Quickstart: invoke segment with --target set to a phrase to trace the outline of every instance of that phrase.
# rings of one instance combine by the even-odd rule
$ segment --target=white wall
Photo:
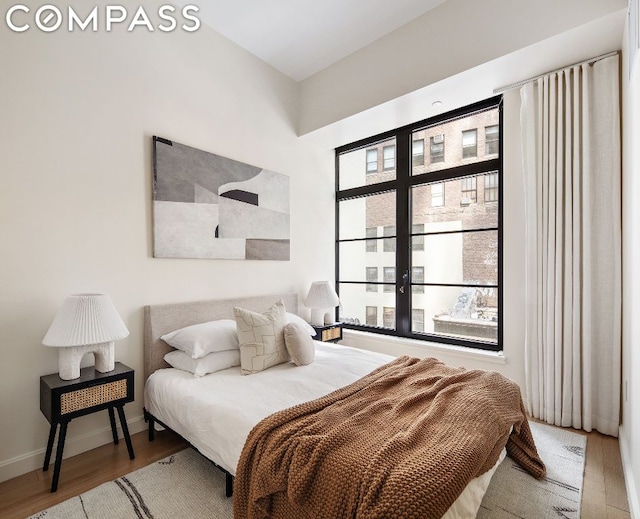
[[[638,347],[638,340],[640,334],[640,155],[638,144],[640,137],[640,50],[637,50],[635,68],[631,80],[629,80],[629,50],[627,30],[622,40],[623,56],[621,64],[622,98],[623,172],[622,191],[623,253],[622,257],[623,267],[623,325],[622,329],[623,361],[622,425],[620,429],[620,444],[622,453],[627,491],[632,517],[640,519],[640,442],[640,410],[638,406],[640,402],[640,353]]]
[[[408,354],[422,358],[431,356],[456,366],[462,366],[472,369],[487,369],[499,371],[519,384],[523,391],[525,386],[524,363],[524,329],[521,323],[525,310],[524,284],[525,278],[525,264],[524,247],[525,243],[524,194],[521,164],[520,128],[519,120],[520,99],[518,90],[512,90],[504,94],[504,204],[503,227],[504,253],[504,313],[503,317],[504,331],[503,346],[505,355],[499,356],[493,353],[471,352],[459,349],[430,345],[421,341],[413,341],[404,339],[372,337],[365,334],[346,331],[344,344],[396,355]]]
[[[298,85],[205,26],[196,33],[127,33],[119,28],[110,33],[42,33],[34,29],[20,35],[11,32],[2,24],[0,34],[0,325],[2,336],[0,372],[0,481],[41,465],[49,425],[39,410],[39,376],[57,371],[57,351],[40,343],[66,295],[90,290],[109,293],[131,333],[116,344],[116,359],[136,369],[136,401],[125,407],[133,432],[142,428],[142,306],[149,304],[293,291],[304,296],[312,279],[333,279],[333,152],[301,141],[296,135]],[[291,262],[152,259],[152,138],[153,134],[291,176]],[[110,441],[107,412],[72,420],[64,453],[71,455]]]

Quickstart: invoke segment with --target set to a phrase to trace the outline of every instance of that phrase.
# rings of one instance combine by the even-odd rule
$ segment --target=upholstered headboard
[[[279,300],[283,301],[288,312],[298,314],[298,294],[279,294],[274,295],[232,299],[213,300],[183,303],[144,306],[144,370],[145,380],[157,369],[169,367],[162,357],[174,349],[159,338],[165,334],[183,327],[219,319],[234,319],[233,307],[236,306],[262,313]]]

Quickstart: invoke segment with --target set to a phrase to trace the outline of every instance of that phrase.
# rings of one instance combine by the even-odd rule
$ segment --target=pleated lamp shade
[[[316,325],[322,325],[324,322],[324,310],[328,308],[335,308],[340,302],[338,296],[335,291],[331,286],[328,281],[317,281],[312,283],[304,304],[308,307],[312,309],[311,314],[311,324]]]
[[[80,366],[82,358],[89,353],[93,353],[95,358],[95,369],[100,372],[109,372],[115,368],[115,354],[114,341],[127,337],[129,333],[127,329],[109,297],[104,294],[76,294],[68,297],[64,302],[43,340],[45,346],[59,347],[59,377],[64,380],[71,380],[80,377]]]
[[[57,347],[65,347],[98,344],[118,340],[128,336],[129,332],[109,297],[104,294],[76,294],[68,297],[64,302],[43,340],[43,345]]]

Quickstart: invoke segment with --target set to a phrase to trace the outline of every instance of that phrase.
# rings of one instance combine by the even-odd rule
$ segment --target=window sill
[[[420,350],[428,355],[432,355],[436,357],[440,354],[444,354],[448,356],[479,361],[502,365],[507,365],[507,359],[502,351],[497,352],[484,350],[478,350],[457,346],[412,339],[379,334],[348,329],[343,329],[343,339],[346,344],[351,346],[358,347],[357,343],[364,341],[389,346],[411,347]],[[349,344],[349,339],[353,340],[354,344]]]

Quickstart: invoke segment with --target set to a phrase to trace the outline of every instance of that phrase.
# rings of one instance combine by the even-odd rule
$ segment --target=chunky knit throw
[[[437,519],[443,515],[469,482],[495,465],[505,444],[509,455],[533,476],[542,478],[546,468],[537,453],[523,407],[519,387],[499,373],[450,367],[436,360],[400,357],[357,381],[326,396],[273,414],[257,424],[248,437],[237,467],[234,488],[234,519],[274,518],[283,519],[343,519]]]

